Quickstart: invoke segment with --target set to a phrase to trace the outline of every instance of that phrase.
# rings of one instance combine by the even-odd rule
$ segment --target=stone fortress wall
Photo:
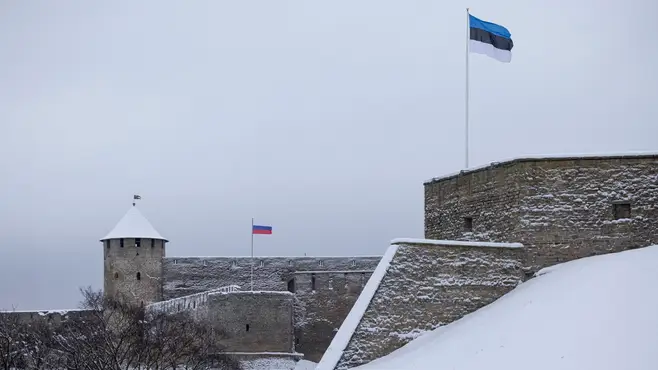
[[[554,157],[517,159],[431,180],[425,183],[425,238],[440,239],[509,242],[520,242],[527,248],[527,257],[524,266],[528,275],[550,265],[588,256],[619,251],[658,243],[658,154],[640,154],[600,157]]]
[[[147,312],[162,312],[175,314],[181,312],[190,313],[195,319],[209,323],[226,334],[220,343],[228,353],[251,353],[257,355],[263,353],[282,355],[295,356],[294,337],[293,293],[285,291],[241,291],[239,286],[231,285],[203,292],[159,302],[146,306]]]
[[[422,332],[450,323],[494,301],[542,268],[580,258],[658,244],[658,154],[635,154],[629,155],[526,158],[497,163],[425,182],[425,241],[403,240],[389,249],[315,370],[346,369],[385,355],[400,347]]]
[[[304,354],[305,359],[318,362],[365,285],[381,257],[377,256],[363,256],[361,257],[254,257],[254,291],[291,292],[294,304],[294,335],[290,337],[294,342],[295,351]],[[243,291],[251,290],[251,265],[252,261],[250,257],[168,257],[163,259],[163,294],[166,299],[178,298],[191,294],[197,294],[226,285],[239,285]]]
[[[522,267],[524,247],[517,243],[486,243],[407,239],[394,240],[367,285],[319,364],[317,370],[347,369],[361,365],[388,354],[425,332],[450,323],[494,301],[521,283],[524,278]]]

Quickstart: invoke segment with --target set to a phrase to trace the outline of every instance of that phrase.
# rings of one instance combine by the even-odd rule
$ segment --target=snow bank
[[[448,325],[422,335],[408,344],[386,356],[356,368],[360,370],[440,369],[463,370],[527,370],[583,369],[612,370],[644,370],[655,369],[658,363],[658,292],[654,289],[658,278],[658,245],[639,249],[581,259],[548,268],[537,273],[537,277],[524,283],[493,303]]]

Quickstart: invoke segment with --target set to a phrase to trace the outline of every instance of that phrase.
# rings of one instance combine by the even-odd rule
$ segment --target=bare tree
[[[144,307],[135,305],[122,298],[106,298],[101,292],[86,288],[81,290],[83,297],[82,306],[84,310],[57,325],[41,322],[21,323],[16,315],[8,315],[6,320],[0,321],[0,360],[1,370],[18,369],[39,370],[44,369],[90,370],[138,370],[143,369],[170,370],[240,369],[239,363],[223,353],[220,341],[225,334],[207,323],[193,319],[188,312],[169,314],[162,312],[146,312]]]

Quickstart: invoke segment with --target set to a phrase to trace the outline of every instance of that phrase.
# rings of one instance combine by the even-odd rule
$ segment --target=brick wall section
[[[120,239],[109,240],[111,248],[107,248],[107,241],[103,242],[104,258],[104,293],[113,296],[119,294],[139,304],[143,302],[145,305],[162,300],[162,274],[163,258],[165,254],[165,248],[163,240],[155,240],[152,248],[151,239],[141,239],[140,247],[135,247],[135,238],[124,238],[122,248]],[[140,274],[139,281],[136,275]]]
[[[212,324],[225,331],[228,336],[220,342],[226,346],[226,352],[293,352],[293,339],[294,335],[293,318],[293,294],[288,292],[249,292],[219,293],[210,294],[208,298],[208,316]]]
[[[318,361],[332,340],[334,335],[344,320],[381,257],[254,257],[254,290],[287,291],[291,280],[294,281],[295,290],[294,309],[296,350],[304,354],[304,358],[311,361]],[[194,293],[198,293],[226,285],[238,285],[244,290],[250,290],[251,257],[166,257],[164,261],[164,297],[168,299]],[[314,276],[317,283],[313,291],[311,281]]]
[[[336,369],[345,369],[363,364],[391,353],[424,332],[452,322],[494,301],[512,289],[523,280],[522,264],[523,248],[488,247],[460,245],[453,246],[412,243],[400,243],[388,269],[369,305],[337,364]]]
[[[528,258],[524,265],[528,275],[543,267],[587,256],[624,250],[658,243],[658,155],[638,155],[634,156],[524,159],[497,164],[456,175],[430,181],[425,184],[425,238],[506,242],[521,242],[526,246]],[[613,216],[613,202],[630,201],[632,210],[630,219],[616,220]],[[473,233],[464,232],[462,219],[467,216],[473,216]]]

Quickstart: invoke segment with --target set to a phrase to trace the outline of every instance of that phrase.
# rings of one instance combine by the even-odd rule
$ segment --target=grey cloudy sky
[[[657,149],[658,31],[653,18],[658,12],[658,3],[650,0],[433,1],[429,0],[289,1],[0,1],[0,307],[22,309],[75,307],[79,299],[78,286],[102,287],[102,248],[98,241],[129,208],[133,192],[144,196],[139,208],[170,241],[168,255],[249,255],[250,219],[274,226],[274,235],[257,237],[257,255],[369,255],[382,253],[393,237],[423,237],[423,180],[463,168],[465,6],[471,6],[473,15],[508,27],[515,42],[512,64],[503,64],[481,55],[471,56],[471,164],[476,165],[529,154],[644,151]]]

